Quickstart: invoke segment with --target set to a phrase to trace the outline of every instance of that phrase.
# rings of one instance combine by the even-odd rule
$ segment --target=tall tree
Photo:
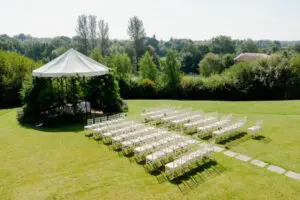
[[[89,15],[88,20],[89,18],[88,25],[89,31],[89,35],[90,45],[91,49],[94,49],[97,45],[97,17],[93,15]]]
[[[142,78],[147,78],[153,81],[154,83],[157,79],[157,77],[158,73],[157,68],[154,62],[153,63],[153,58],[148,51],[144,54],[144,55],[140,60],[139,62],[140,70]]]
[[[109,68],[115,69],[117,76],[120,79],[125,79],[129,78],[130,75],[132,71],[132,65],[130,59],[127,54],[123,53],[116,53],[118,54],[110,55],[108,58],[108,64],[107,62]]]
[[[270,46],[270,51],[273,53],[275,53],[281,50],[282,49],[281,44],[279,41],[273,41],[271,45]]]
[[[197,64],[195,64],[195,61],[194,56],[191,52],[187,52],[183,54],[182,59],[182,66],[181,70],[185,73],[197,73]]]
[[[242,53],[246,53],[246,52],[250,53],[254,53],[258,52],[258,48],[256,44],[253,40],[249,39],[248,39],[244,41],[243,41],[240,46],[239,48],[239,52]]]
[[[109,29],[108,22],[107,24],[104,20],[100,19],[98,22],[98,27],[99,31],[98,33],[99,37],[99,41],[100,49],[102,55],[105,56],[108,54],[110,45],[109,36]]]
[[[209,52],[209,47],[206,45],[197,45],[193,43],[189,42],[190,43],[186,43],[183,52],[182,62],[182,66],[181,70],[186,73],[190,73],[194,74],[199,72],[198,68],[198,64],[201,59]]]
[[[231,38],[232,37],[224,36],[219,36],[214,38],[213,38],[211,42],[211,51],[214,53],[219,54],[234,53],[235,51],[235,47],[234,43]]]
[[[100,63],[104,64],[105,61],[99,50],[100,49],[94,48],[91,52],[91,53],[89,57]]]
[[[149,46],[149,45],[153,47],[158,54],[159,52],[159,47],[160,49],[159,45],[159,41],[157,40],[155,35],[151,36],[153,37],[146,37],[145,45],[148,46]]]
[[[178,57],[178,55],[173,51],[169,51],[166,59],[161,61],[161,65],[165,75],[164,77],[166,86],[170,89],[174,89],[178,87],[180,84],[180,79],[181,75],[180,68],[180,63]]]
[[[133,43],[135,51],[134,60],[135,58],[135,62],[137,65],[139,57],[143,54],[144,48],[143,40],[146,35],[143,24],[142,20],[140,20],[137,16],[133,16],[135,17],[130,18],[127,32],[128,32],[128,34],[133,41]],[[138,66],[136,66],[137,68],[137,72],[138,70]]]
[[[76,31],[79,37],[78,40],[79,38],[80,51],[86,55],[88,54],[89,45],[88,42],[89,34],[88,21],[87,16],[83,14],[83,15],[78,16],[77,22],[77,26]]]

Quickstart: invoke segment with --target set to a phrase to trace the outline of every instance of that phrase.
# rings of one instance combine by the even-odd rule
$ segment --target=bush
[[[185,99],[200,99],[209,100],[213,99],[220,100],[231,100],[232,98],[232,94],[236,92],[234,87],[233,80],[227,77],[219,75],[213,75],[209,77],[209,78],[201,76],[184,76],[181,82],[181,97]],[[237,94],[234,95],[237,96]]]
[[[148,79],[144,79],[139,82],[140,88],[140,92],[143,98],[149,98],[153,97],[152,98],[156,96],[156,86],[154,82],[152,80]]]
[[[21,100],[19,95],[19,91],[22,86],[22,83],[26,76],[30,75],[33,69],[38,68],[39,64],[28,58],[19,54],[11,52],[0,51],[0,107],[4,107],[21,106]]]
[[[127,109],[120,96],[120,89],[117,81],[115,77],[115,74],[112,70],[110,73],[104,76],[98,77],[92,77],[88,82],[88,90],[89,100],[95,108],[103,110],[105,112],[110,113],[121,112]]]
[[[159,98],[157,95],[157,93],[158,89],[156,84],[152,81],[149,79],[143,79],[141,80],[135,77],[130,78],[132,79],[123,80],[119,80],[120,89],[121,93],[120,93],[122,98],[129,99],[143,99],[147,98],[148,99],[152,99]]]
[[[220,56],[212,53],[208,53],[199,63],[199,70],[201,75],[207,77],[211,75],[211,74],[220,73],[223,69],[224,68]]]
[[[128,79],[133,70],[132,67],[131,61],[128,55],[126,54],[122,54],[118,53],[110,56],[109,56],[107,60],[108,60],[107,64],[110,68],[115,70],[116,74],[116,77],[119,79]]]

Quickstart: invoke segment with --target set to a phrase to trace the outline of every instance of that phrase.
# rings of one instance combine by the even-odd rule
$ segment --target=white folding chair
[[[101,122],[101,119],[102,118],[98,117],[94,119],[96,125],[97,124]]]
[[[260,120],[255,122],[257,123],[256,124],[254,126],[250,127],[247,129],[249,133],[253,134],[254,135],[261,130],[261,129],[263,122],[264,121]]]
[[[91,119],[87,119],[87,125],[89,126],[93,124],[94,123],[93,118]]]

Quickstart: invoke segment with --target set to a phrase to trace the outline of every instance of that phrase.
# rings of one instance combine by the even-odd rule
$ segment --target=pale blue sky
[[[128,38],[126,30],[129,18],[135,15],[143,20],[146,32],[148,36],[156,35],[158,39],[181,38],[189,38],[195,40],[200,40],[209,39],[214,36],[221,35],[229,35],[236,39],[241,39],[250,38],[255,39],[290,40],[300,40],[300,0],[148,0],[81,0],[79,1],[73,0],[0,0],[1,9],[0,16],[0,34],[7,33],[5,34],[13,35],[21,32],[26,33],[39,37],[49,37],[61,35],[73,36],[75,33],[76,22],[77,16],[83,13],[88,14],[93,14],[109,22],[111,38],[123,39]]]

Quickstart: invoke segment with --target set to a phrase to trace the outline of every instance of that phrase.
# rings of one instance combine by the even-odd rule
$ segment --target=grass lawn
[[[268,171],[220,154],[215,154],[216,161],[225,168],[225,171],[215,177],[211,177],[187,194],[182,194],[176,185],[166,182],[159,184],[154,176],[147,174],[141,166],[135,163],[130,163],[128,159],[111,150],[103,144],[85,138],[80,126],[57,129],[48,129],[36,130],[20,126],[16,120],[16,109],[0,110],[0,199],[219,199],[300,199],[300,182]],[[250,123],[254,123],[256,119],[262,119],[264,122],[262,134],[267,138],[268,142],[249,140],[232,147],[233,151],[244,153],[253,157],[300,173],[300,101],[256,102],[231,102],[209,101],[163,101],[141,100],[128,100],[130,117],[138,117],[143,108],[161,105],[169,105],[201,109],[208,112],[217,111],[224,114],[231,113],[235,116],[248,116]]]

